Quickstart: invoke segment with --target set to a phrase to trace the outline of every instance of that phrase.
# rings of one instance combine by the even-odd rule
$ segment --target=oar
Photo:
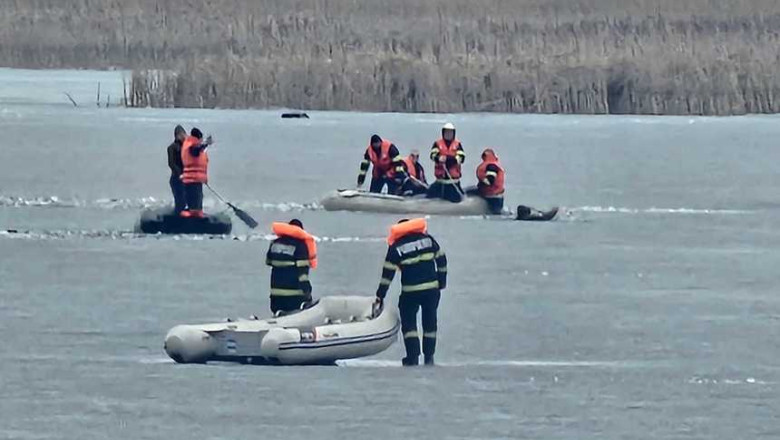
[[[256,228],[259,224],[247,213],[226,200],[218,193],[207,183],[206,184],[207,188],[221,201],[231,208],[234,212],[237,217],[245,223],[248,227],[252,229]]]
[[[427,190],[429,187],[429,185],[413,176],[409,175],[409,178],[415,182],[419,185]]]
[[[456,188],[456,189],[462,198],[465,200],[466,196],[463,190],[461,189],[459,185],[455,184],[452,185]],[[450,180],[454,180],[451,176],[449,172],[445,161],[443,168],[448,179]],[[443,194],[443,187],[442,189],[442,196]]]

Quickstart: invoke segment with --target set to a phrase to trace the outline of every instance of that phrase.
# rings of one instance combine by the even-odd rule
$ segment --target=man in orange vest
[[[404,174],[402,183],[399,191],[399,195],[407,196],[411,196],[419,194],[426,194],[428,187],[425,172],[423,167],[419,162],[419,150],[412,150],[409,156],[403,159]]]
[[[419,218],[411,220],[402,220],[392,227],[387,241],[389,245],[384,262],[381,281],[376,292],[377,303],[382,305],[397,270],[401,270],[401,294],[398,303],[406,355],[401,362],[405,366],[419,365],[420,340],[417,328],[417,313],[421,308],[423,333],[422,342],[422,351],[426,365],[433,365],[437,338],[437,310],[442,290],[447,286],[447,257],[435,239],[427,233],[427,223],[425,219]]]
[[[270,284],[270,306],[273,313],[298,310],[304,305],[312,301],[312,288],[309,277],[309,270],[317,267],[316,244],[313,237],[303,229],[302,222],[296,218],[287,223],[273,223],[272,229],[277,238],[270,244],[266,257],[266,265],[272,268]]]
[[[192,128],[190,136],[185,139],[182,145],[181,155],[183,166],[183,172],[180,178],[184,184],[184,188],[186,199],[186,208],[179,214],[184,217],[204,218],[202,206],[203,194],[203,184],[208,182],[208,154],[205,149],[214,142],[210,136],[204,141],[202,141],[203,133],[197,128]]]
[[[461,166],[465,159],[465,153],[459,140],[455,137],[456,133],[455,126],[451,123],[446,123],[442,128],[442,137],[433,144],[430,155],[435,164],[435,174],[436,180],[429,188],[427,192],[427,198],[441,198],[456,203],[462,202],[464,194],[460,184],[461,173]]]
[[[505,172],[503,168],[500,164],[498,158],[493,150],[489,148],[484,150],[481,157],[483,162],[477,167],[476,173],[478,181],[477,187],[472,189],[467,190],[467,193],[481,196],[486,200],[492,214],[501,214],[503,209],[504,202],[505,182],[504,184]]]
[[[370,192],[375,193],[380,193],[386,184],[390,195],[397,192],[398,184],[396,181],[396,173],[403,173],[403,168],[402,159],[396,146],[387,140],[384,140],[379,136],[375,134],[371,136],[370,143],[365,152],[363,161],[361,162],[360,171],[357,182],[358,187],[363,186],[369,166],[373,164],[372,177],[370,185]]]

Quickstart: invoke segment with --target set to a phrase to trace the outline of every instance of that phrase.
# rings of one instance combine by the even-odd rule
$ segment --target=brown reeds
[[[731,114],[780,112],[780,75],[780,3],[775,0],[424,0],[51,0],[0,0],[0,63],[9,66],[42,67],[126,67],[134,70],[130,84],[130,106],[242,107],[284,107],[310,109],[435,112],[488,111],[548,113]]]

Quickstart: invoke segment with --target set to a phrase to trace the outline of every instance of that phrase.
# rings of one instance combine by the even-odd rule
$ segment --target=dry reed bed
[[[763,0],[722,1],[710,0],[513,0],[476,2],[463,0],[361,0],[0,0],[0,60],[4,65],[38,67],[95,67],[122,66],[136,69],[131,82],[130,103],[139,106],[252,107],[280,106],[307,109],[440,112],[479,111],[554,113],[725,114],[780,112],[780,76],[776,75],[780,53],[780,2]]]

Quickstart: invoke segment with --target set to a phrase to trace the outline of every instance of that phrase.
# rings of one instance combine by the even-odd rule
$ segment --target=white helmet
[[[447,122],[442,126],[442,130],[455,130],[455,127],[453,123]]]

